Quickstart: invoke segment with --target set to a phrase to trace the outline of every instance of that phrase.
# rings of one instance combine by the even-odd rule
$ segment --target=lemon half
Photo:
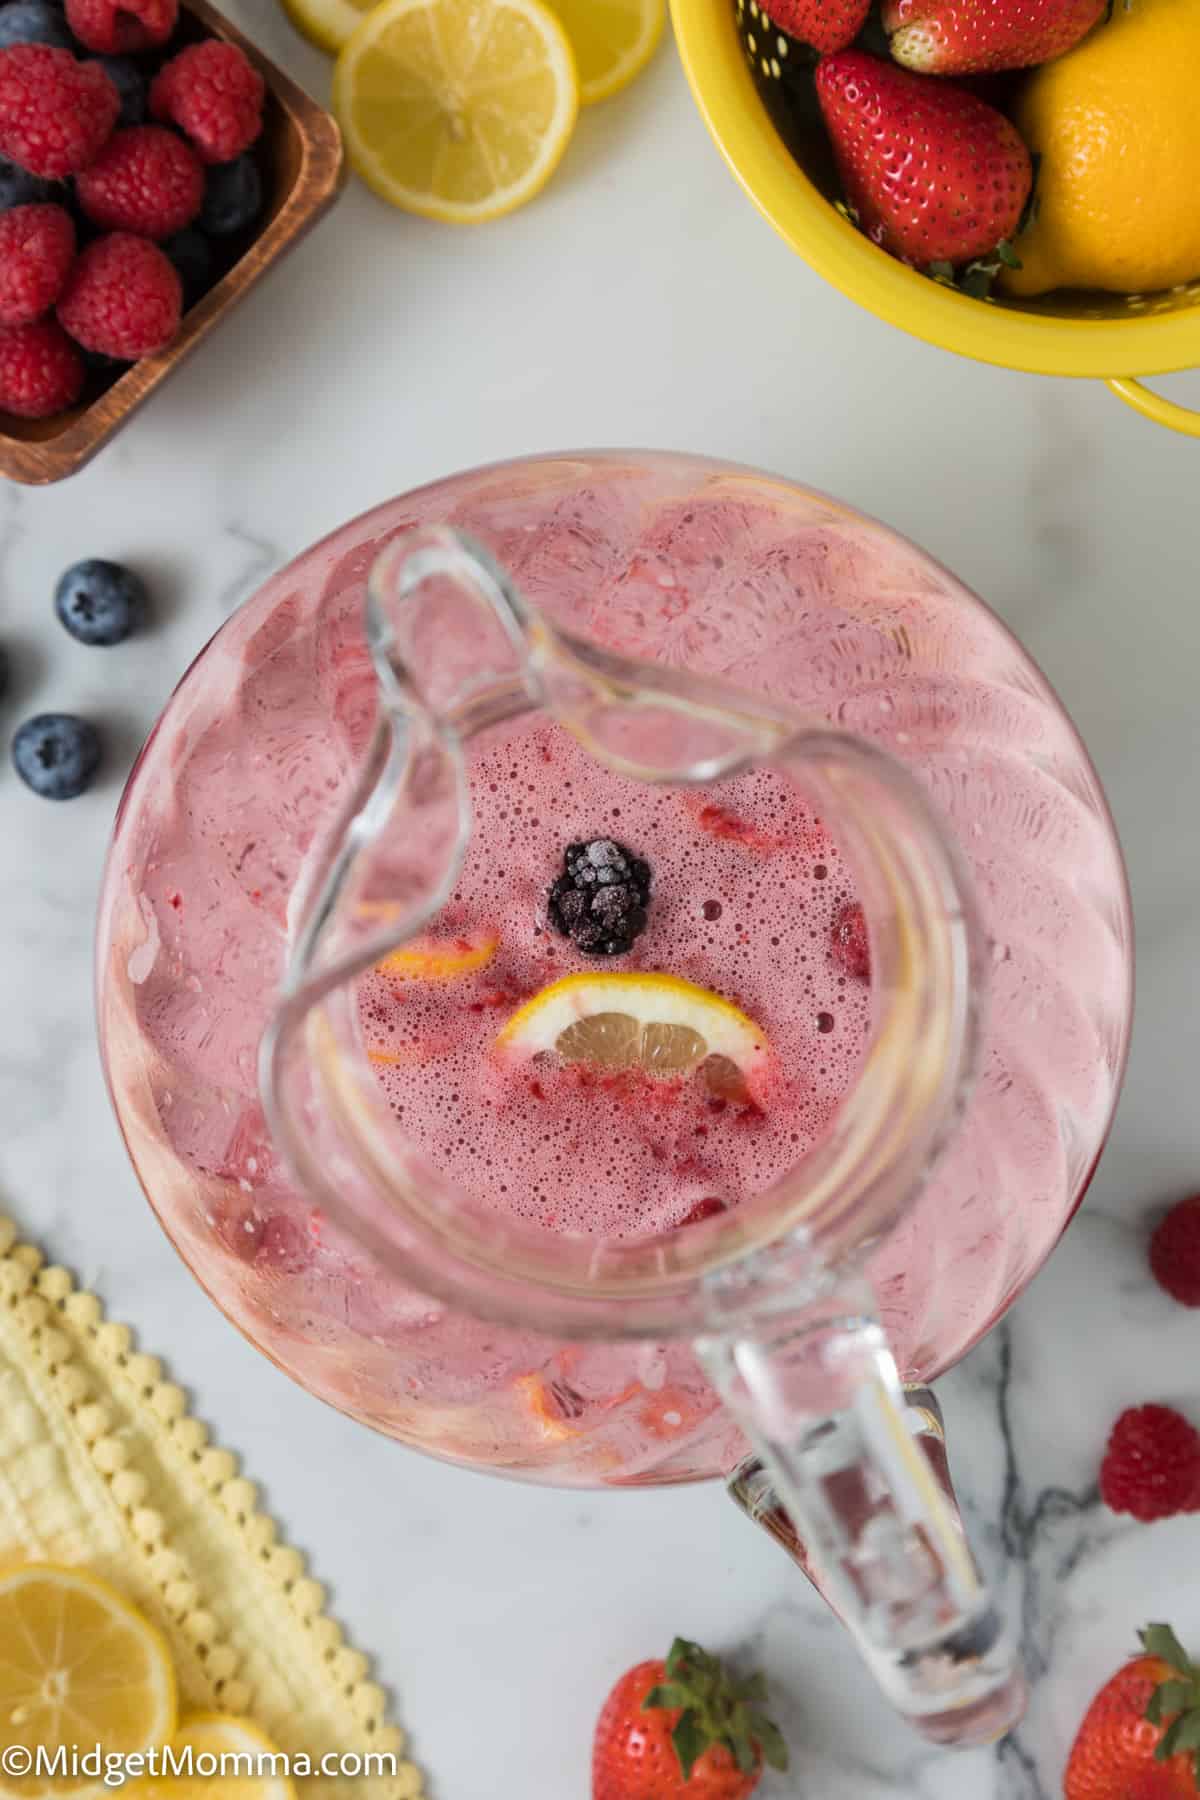
[[[337,55],[376,0],[282,0],[284,9],[293,24],[315,46],[333,55]]]
[[[171,1738],[170,1747],[178,1759],[186,1747],[193,1753],[193,1775],[146,1777],[129,1784],[128,1795],[137,1800],[296,1800],[296,1790],[290,1778],[280,1772],[283,1760],[277,1746],[246,1719],[218,1713],[202,1713],[185,1720]],[[209,1776],[195,1772],[199,1757],[237,1757],[237,1762],[218,1765],[224,1772]],[[259,1763],[260,1758],[274,1759],[271,1763]],[[199,1763],[201,1771],[210,1764]]]
[[[661,40],[666,20],[666,0],[547,0],[562,23],[573,48],[578,70],[581,101],[586,105],[610,97],[628,85],[648,63]]]
[[[127,1756],[158,1747],[171,1737],[176,1725],[176,1682],[168,1647],[158,1630],[106,1583],[84,1570],[32,1563],[0,1577],[0,1741],[35,1753],[40,1745],[52,1759],[57,1747],[90,1749],[98,1743],[104,1753]],[[96,1783],[87,1777],[48,1776],[35,1770],[23,1777],[0,1776],[0,1794],[11,1800],[95,1793]]]
[[[658,1077],[685,1077],[702,1069],[713,1091],[733,1093],[752,1085],[767,1065],[768,1041],[751,1018],[727,1000],[687,980],[665,974],[632,972],[601,975],[571,975],[547,986],[513,1014],[496,1038],[497,1050],[511,1056],[529,1056],[553,1051],[564,1060],[611,1071],[636,1070]]]
[[[574,54],[560,22],[540,0],[383,0],[365,16],[342,50],[334,74],[333,103],[354,168],[382,198],[405,210],[450,223],[478,223],[508,213],[537,195],[557,166],[573,133],[580,101]]]

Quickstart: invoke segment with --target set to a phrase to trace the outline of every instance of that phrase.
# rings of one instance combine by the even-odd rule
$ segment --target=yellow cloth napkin
[[[29,1245],[20,1244],[12,1222],[0,1216],[0,1565],[30,1558],[89,1566],[116,1586],[164,1631],[175,1656],[183,1708],[246,1713],[287,1753],[306,1753],[315,1767],[326,1753],[395,1752],[397,1774],[305,1780],[301,1791],[307,1799],[418,1800],[423,1788],[417,1767],[403,1759],[404,1736],[386,1717],[386,1695],[369,1677],[367,1657],[347,1645],[299,1551],[281,1543],[275,1521],[256,1509],[257,1493],[228,1451],[215,1446],[155,1357],[137,1352],[128,1326],[106,1321],[99,1300]]]

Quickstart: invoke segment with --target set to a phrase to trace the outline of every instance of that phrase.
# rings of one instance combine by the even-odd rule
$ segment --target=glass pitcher
[[[231,1319],[290,1375],[346,1412],[435,1456],[540,1481],[623,1486],[725,1475],[738,1502],[781,1541],[847,1624],[886,1695],[922,1732],[944,1743],[982,1742],[1016,1722],[1024,1696],[1010,1645],[961,1535],[931,1381],[992,1325],[1048,1255],[1084,1191],[1110,1122],[1127,1048],[1131,927],[1122,865],[1096,775],[1047,684],[984,605],[911,545],[831,499],[763,475],[680,456],[592,454],[513,463],[445,481],[369,513],[283,571],[230,620],[186,676],[134,769],[119,815],[99,921],[98,1006],[106,1067],[123,1134],[153,1207],[188,1263]]]

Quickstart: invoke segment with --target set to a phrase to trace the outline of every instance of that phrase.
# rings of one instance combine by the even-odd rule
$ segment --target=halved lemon
[[[564,154],[578,115],[579,89],[574,55],[560,22],[540,0],[383,0],[365,16],[341,52],[334,75],[333,103],[354,168],[379,195],[404,210],[454,223],[480,223],[514,210],[540,191]]]
[[[495,1040],[499,1051],[520,1057],[553,1051],[566,1062],[584,1063],[606,1071],[638,1070],[659,1077],[688,1076],[702,1069],[714,1091],[734,1094],[752,1084],[767,1065],[768,1041],[752,1019],[729,1001],[685,979],[659,973],[575,974],[548,985],[512,1015]]]
[[[90,1749],[99,1743],[103,1752],[126,1756],[160,1746],[174,1734],[177,1715],[176,1681],[169,1650],[160,1632],[107,1583],[80,1569],[31,1563],[0,1576],[0,1741],[35,1754],[40,1745],[52,1759],[57,1747]],[[0,1795],[8,1797],[54,1796],[54,1800],[95,1791],[96,1782],[86,1776],[48,1775],[34,1767],[28,1775],[0,1774]]]
[[[314,46],[336,56],[377,0],[282,0],[283,7],[293,24]]]
[[[128,1793],[140,1800],[296,1800],[296,1790],[290,1777],[283,1773],[283,1755],[266,1735],[245,1719],[217,1713],[201,1713],[186,1719],[169,1741],[177,1766],[185,1766],[183,1751],[191,1750],[191,1773],[142,1778],[129,1784]]]
[[[666,18],[666,0],[546,0],[564,26],[576,58],[582,103],[590,104],[616,94],[638,75],[650,60],[662,37]]]

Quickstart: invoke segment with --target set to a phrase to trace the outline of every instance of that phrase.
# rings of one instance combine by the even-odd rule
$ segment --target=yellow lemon
[[[161,1746],[176,1730],[176,1680],[168,1648],[160,1633],[115,1590],[85,1570],[32,1563],[9,1571],[0,1580],[0,1741],[35,1754],[41,1746],[52,1759],[59,1746],[87,1751],[99,1743],[104,1754],[127,1756]],[[0,1793],[7,1800],[64,1799],[67,1795],[96,1793],[96,1782],[88,1777],[39,1773],[35,1767],[28,1775],[0,1774]]]
[[[1112,19],[1100,23],[1074,50],[1034,71],[1023,88],[1014,109],[1015,124],[1031,150],[1041,154],[1036,222],[1017,242],[1023,268],[1003,273],[1007,292],[1032,296],[1060,287],[1094,288],[1121,293],[1144,293],[1188,282],[1200,273],[1200,0],[1115,0]]]
[[[342,51],[335,69],[333,103],[354,168],[376,192],[399,208],[451,223],[477,223],[508,213],[538,194],[557,166],[572,135],[578,114],[579,90],[574,55],[560,22],[539,0],[383,0],[363,17]]]
[[[282,0],[284,9],[297,29],[318,48],[336,56],[376,0]]]
[[[605,99],[623,89],[646,66],[662,38],[666,15],[666,0],[546,0],[560,19],[575,52],[579,77],[581,101],[586,104]]]
[[[296,1800],[296,1791],[290,1778],[282,1772],[283,1757],[271,1740],[245,1719],[216,1713],[203,1713],[185,1720],[169,1741],[175,1767],[183,1770],[189,1767],[183,1752],[191,1751],[191,1772],[142,1778],[129,1784],[130,1800],[225,1800]]]
[[[378,966],[378,972],[394,980],[440,982],[452,981],[483,969],[495,956],[499,940],[495,932],[482,932],[463,937],[441,939],[418,938],[390,953]]]
[[[637,1070],[660,1077],[688,1076],[700,1069],[712,1090],[733,1095],[744,1091],[767,1066],[767,1041],[753,1020],[731,1003],[690,981],[659,973],[630,972],[604,975],[579,974],[549,984],[512,1015],[496,1039],[499,1051],[520,1057],[553,1051],[565,1061],[583,1063],[608,1071]]]

